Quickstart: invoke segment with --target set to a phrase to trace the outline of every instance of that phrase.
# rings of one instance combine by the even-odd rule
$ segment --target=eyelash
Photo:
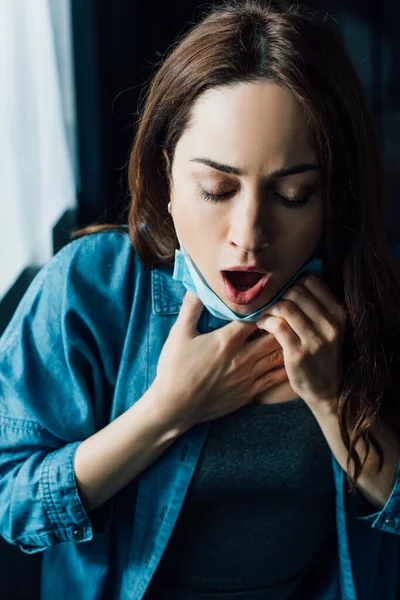
[[[289,200],[281,195],[275,192],[275,194],[279,199],[279,203],[291,209],[299,208],[307,204],[311,196],[311,194],[305,198],[301,200],[297,201]],[[230,192],[227,194],[217,195],[208,193],[204,190],[201,190],[201,194],[207,202],[216,203],[223,201],[229,194]]]

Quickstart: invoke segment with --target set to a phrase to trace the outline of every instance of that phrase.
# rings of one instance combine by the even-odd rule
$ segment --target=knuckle
[[[221,328],[223,329],[217,331],[217,337],[216,335],[217,342],[217,346],[218,350],[220,353],[224,353],[229,350],[233,343],[233,339],[232,338],[225,330],[227,328]]]
[[[237,370],[240,368],[241,362],[238,357],[234,356],[231,360],[231,366],[232,370],[236,371]]]
[[[322,351],[323,350],[327,343],[327,342],[323,340],[317,335],[316,334],[313,338],[310,350],[311,355],[315,355]],[[303,357],[304,359],[305,361],[305,357]]]
[[[282,349],[277,349],[269,355],[271,364],[276,365],[283,363],[283,353]]]
[[[290,299],[294,299],[294,300],[298,297],[304,295],[302,291],[302,289],[300,285],[297,284],[292,287],[291,287],[286,296],[286,297]]]
[[[297,306],[295,302],[290,299],[288,299],[283,309],[283,313],[289,317],[293,316],[297,311]]]
[[[309,274],[304,278],[304,282],[311,283],[311,284],[314,283],[318,282],[318,278],[315,274],[311,273],[312,274]]]
[[[276,330],[279,334],[279,332],[283,332],[286,330],[287,326],[287,324],[285,320],[281,319],[277,322],[276,326]]]
[[[326,338],[328,342],[332,342],[339,338],[339,328],[333,324],[329,323],[326,328]]]
[[[219,339],[215,349],[215,356],[214,356],[217,361],[221,361],[229,355],[229,351],[230,345],[228,341],[223,339]]]

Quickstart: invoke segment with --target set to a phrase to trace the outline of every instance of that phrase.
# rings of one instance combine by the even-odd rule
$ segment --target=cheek
[[[212,211],[205,217],[196,213],[194,219],[187,219],[184,225],[184,232],[187,250],[194,260],[201,272],[209,279],[215,268],[215,260],[217,262],[224,245],[224,240],[220,222],[216,216],[212,216]]]
[[[320,236],[323,230],[324,224],[324,211],[322,203],[314,200],[310,204],[303,208],[291,209],[291,213],[290,228],[292,235],[303,237],[309,237],[314,239]]]
[[[323,206],[317,206],[313,213],[313,217],[307,224],[307,233],[310,237],[310,244],[314,244],[320,241],[323,235],[324,231],[325,222],[324,215],[324,210]]]
[[[191,183],[177,178],[171,197],[172,204],[174,208],[174,223],[177,231],[182,240],[182,242],[188,249],[192,248],[198,254],[199,251],[207,254],[210,248],[215,246],[221,238],[221,233],[223,226],[223,220],[221,212],[217,207],[201,198]]]
[[[317,246],[320,242],[323,235],[324,225],[323,211],[314,206],[310,212],[306,211],[302,214],[302,209],[292,209],[290,215],[283,215],[279,222],[279,232],[275,239],[279,239],[278,244],[281,252],[286,256],[290,255],[294,257],[306,256],[314,251]]]
[[[304,249],[306,252],[310,250],[311,251],[320,240],[322,235],[322,225],[319,221],[312,220],[299,225],[296,230],[291,232],[291,245],[294,250],[297,248],[299,250]]]

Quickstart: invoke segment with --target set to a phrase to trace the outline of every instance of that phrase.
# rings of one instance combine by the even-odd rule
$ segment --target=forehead
[[[196,151],[208,156],[213,153],[211,158],[229,160],[230,164],[244,164],[255,167],[260,160],[265,167],[265,161],[278,164],[289,161],[315,159],[315,153],[310,143],[310,133],[305,115],[301,105],[288,90],[274,83],[263,81],[254,83],[238,83],[234,85],[209,89],[197,99],[191,110],[191,124],[181,137],[180,144],[181,153]]]

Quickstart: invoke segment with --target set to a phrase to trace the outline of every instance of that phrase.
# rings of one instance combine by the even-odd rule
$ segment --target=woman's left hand
[[[336,402],[341,390],[343,373],[342,350],[346,320],[346,313],[327,285],[317,275],[307,275],[286,291],[277,302],[263,312],[257,323],[258,327],[274,335],[283,349],[284,363],[291,388],[309,405],[322,402]]]

